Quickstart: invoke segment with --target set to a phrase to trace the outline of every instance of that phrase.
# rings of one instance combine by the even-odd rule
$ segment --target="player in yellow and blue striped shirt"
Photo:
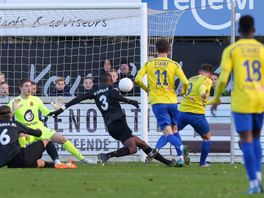
[[[232,91],[232,110],[236,129],[239,134],[242,143],[241,148],[244,158],[245,166],[249,181],[249,188],[247,192],[248,194],[263,193],[261,182],[262,182],[262,150],[260,140],[260,135],[263,122],[264,102],[264,45],[255,40],[253,36],[255,31],[254,24],[254,18],[248,14],[240,18],[239,23],[240,40],[232,44],[225,49],[222,55],[221,67],[222,71],[218,81],[213,102],[212,110],[215,110],[219,102],[219,98],[225,87],[229,78],[231,71],[233,74],[233,83],[234,87]]]
[[[168,58],[168,54],[170,51],[170,46],[168,42],[163,39],[159,39],[156,44],[156,49],[158,53],[158,57],[147,62],[143,68],[139,71],[136,77],[135,82],[144,90],[149,93],[149,99],[152,106],[152,109],[155,116],[159,125],[159,126],[166,136],[166,141],[171,143],[176,149],[179,156],[177,162],[180,167],[184,165],[183,155],[182,157],[183,146],[179,135],[177,132],[177,126],[176,128],[178,112],[177,105],[177,97],[175,93],[175,77],[179,78],[183,85],[183,92],[186,93],[188,84],[188,81],[185,76],[179,64],[175,62]],[[148,87],[142,81],[142,79],[146,73],[148,80]]]

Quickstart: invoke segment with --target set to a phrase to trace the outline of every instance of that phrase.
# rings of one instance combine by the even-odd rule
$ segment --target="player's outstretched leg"
[[[115,151],[108,153],[104,154],[102,153],[98,154],[98,160],[103,164],[105,164],[107,160],[111,158],[112,157],[120,157],[129,155],[133,154],[137,152],[137,146],[133,136],[131,136],[122,142],[125,147],[123,147]]]
[[[132,139],[131,137],[131,141],[135,142],[137,147],[138,147],[144,151],[147,155],[151,153],[152,151],[153,153],[153,149],[146,144],[146,142],[135,136]],[[176,161],[174,160],[169,160],[165,158],[157,152],[154,156],[154,160],[155,159],[159,161],[164,164],[165,164],[169,166],[176,166]]]
[[[57,133],[56,133],[51,137],[51,141],[55,142],[59,144],[62,144],[65,149],[66,150],[74,156],[79,160],[82,162],[87,163],[97,163],[93,161],[85,158],[73,144],[63,136],[61,134]]]
[[[155,156],[161,148],[162,148],[168,143],[167,138],[165,135],[161,135],[156,144],[155,149],[154,149],[147,155],[146,159],[146,163],[147,163],[151,162],[154,158]]]
[[[102,153],[98,154],[98,159],[100,163],[105,164],[110,158],[115,157],[119,157],[126,156],[131,154],[129,148],[127,147],[123,147],[115,151],[107,153]]]

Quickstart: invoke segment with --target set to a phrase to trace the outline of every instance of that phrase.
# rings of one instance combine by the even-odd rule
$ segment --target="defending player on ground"
[[[47,140],[39,141],[35,142],[31,144],[25,148],[21,148],[18,141],[19,136],[21,133],[28,134],[33,136],[40,137],[42,134],[41,130],[37,129],[31,129],[23,125],[16,121],[11,121],[12,116],[11,109],[7,106],[0,106],[0,167],[6,166],[6,165],[10,168],[70,168],[78,168],[74,163],[70,162],[66,164],[60,164],[56,165],[52,162],[47,162],[40,159],[43,153],[48,142]]]
[[[16,120],[30,128],[35,129],[41,129],[42,133],[41,137],[36,137],[35,140],[50,140],[59,144],[62,144],[65,149],[70,153],[83,162],[88,163],[93,163],[92,161],[85,158],[75,147],[72,143],[59,133],[55,131],[44,126],[43,122],[39,118],[39,111],[41,111],[43,115],[47,115],[52,111],[45,107],[42,101],[36,96],[31,96],[31,81],[26,79],[21,81],[20,86],[21,95],[15,98],[9,102],[9,107],[11,108]]]
[[[152,108],[154,114],[157,120],[159,126],[163,132],[166,136],[165,142],[168,142],[176,148],[179,158],[177,161],[178,164],[184,166],[184,161],[182,153],[184,148],[182,144],[180,136],[177,130],[177,119],[178,115],[177,102],[177,97],[175,93],[175,78],[178,77],[183,85],[183,94],[185,94],[187,90],[188,82],[179,64],[175,62],[168,58],[168,55],[170,51],[170,45],[166,40],[162,39],[156,43],[156,49],[158,53],[158,57],[147,62],[143,68],[139,71],[136,77],[135,82],[144,90],[149,93],[149,98]],[[142,79],[146,73],[148,80],[148,86],[145,85],[142,80]]]
[[[133,136],[130,128],[128,127],[124,113],[123,113],[119,102],[124,102],[133,105],[138,108],[138,101],[128,99],[121,96],[118,89],[113,87],[112,76],[107,72],[101,79],[102,84],[98,88],[94,89],[90,92],[79,96],[75,98],[69,102],[62,108],[49,114],[56,116],[63,112],[67,108],[71,106],[79,103],[84,100],[89,99],[94,99],[97,106],[102,114],[103,118],[108,130],[109,134],[115,139],[122,142],[124,146],[116,151],[105,154],[102,153],[98,155],[99,160],[104,164],[110,157],[117,157],[126,156],[137,152],[137,147],[143,150],[148,155],[152,150],[145,142],[136,136]],[[159,154],[154,158],[167,165],[175,165],[175,161],[171,161],[164,158]]]
[[[262,165],[262,150],[260,140],[260,135],[263,122],[264,102],[264,72],[263,68],[264,64],[264,46],[253,38],[255,30],[254,25],[254,20],[252,16],[247,15],[241,17],[239,21],[239,26],[240,40],[228,46],[224,51],[222,55],[221,66],[222,71],[219,78],[216,89],[214,99],[214,104],[212,107],[212,111],[216,110],[220,97],[226,86],[231,72],[233,76],[233,88],[231,96],[232,100],[231,105],[236,129],[239,134],[242,145],[241,145],[247,174],[249,182],[249,188],[247,192],[249,194],[253,194],[263,192],[261,183],[262,181],[262,171],[261,173]]]

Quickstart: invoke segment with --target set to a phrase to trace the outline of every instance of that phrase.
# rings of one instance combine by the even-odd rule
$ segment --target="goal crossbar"
[[[61,4],[57,3],[53,4],[4,4],[0,6],[0,10],[25,10],[32,9],[36,10],[51,9],[61,10],[70,9],[81,9],[79,10],[86,9],[135,9],[144,8],[146,5],[146,3],[127,3],[123,2],[125,3],[113,3],[109,4],[103,3],[73,3]]]

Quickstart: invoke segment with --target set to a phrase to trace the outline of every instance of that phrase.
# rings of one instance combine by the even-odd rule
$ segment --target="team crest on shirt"
[[[26,111],[24,115],[24,119],[28,122],[30,122],[34,119],[34,115],[31,109],[30,109]]]
[[[33,102],[30,102],[30,106],[33,106],[34,105]]]

